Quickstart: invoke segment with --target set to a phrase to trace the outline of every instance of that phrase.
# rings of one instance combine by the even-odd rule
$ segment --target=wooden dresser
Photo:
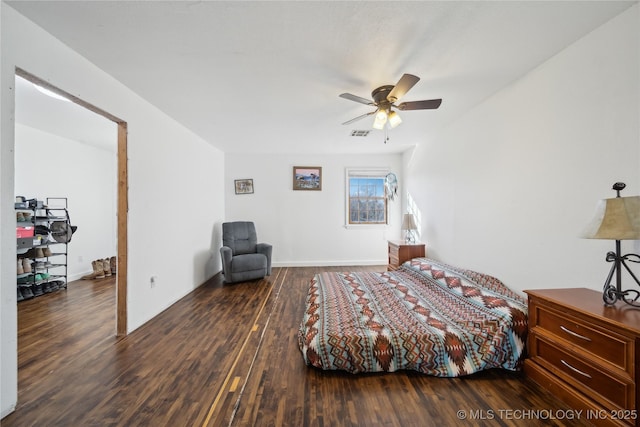
[[[409,243],[402,240],[396,240],[394,241],[388,241],[388,272],[396,269],[406,261],[416,257],[426,257],[425,243]]]
[[[583,288],[527,290],[529,302],[528,358],[525,362],[525,373],[531,378],[574,409],[583,411],[581,418],[597,425],[640,425],[637,387],[640,377],[640,309],[619,302],[614,306],[606,306],[602,299],[602,292]]]

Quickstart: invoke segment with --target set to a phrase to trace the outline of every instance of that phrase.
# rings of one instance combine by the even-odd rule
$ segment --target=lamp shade
[[[400,117],[395,111],[391,111],[388,117],[388,121],[391,128],[394,128],[398,126],[402,121]]]
[[[384,109],[379,109],[375,116],[375,119],[373,124],[373,128],[380,130],[383,129],[387,121],[387,113]]]
[[[640,196],[635,196],[631,197],[619,197],[600,200],[597,205],[594,217],[582,233],[582,238],[621,240],[640,240]]]
[[[403,220],[401,228],[403,230],[415,230],[417,229],[417,225],[415,221],[415,218],[413,214],[405,214],[403,218]]]

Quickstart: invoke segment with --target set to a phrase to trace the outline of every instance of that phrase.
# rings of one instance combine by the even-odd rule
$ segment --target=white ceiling
[[[318,153],[399,152],[422,141],[431,130],[445,125],[630,6],[637,1],[339,1],[135,1],[8,1],[7,3],[194,132],[226,152]],[[352,130],[371,129],[371,116],[346,127],[341,123],[372,110],[367,106],[337,97],[343,91],[367,98],[375,87],[395,83],[406,72],[422,78],[401,101],[443,98],[442,106],[437,110],[402,112],[403,124],[389,132],[390,141],[385,145],[383,131],[372,131],[367,138],[349,136]],[[16,113],[17,120],[24,120],[37,106],[23,99],[24,109]]]
[[[72,102],[65,102],[42,93],[30,82],[16,75],[16,95],[15,116],[18,123],[53,134],[92,145],[112,152],[116,152],[117,130],[117,124],[91,111]]]

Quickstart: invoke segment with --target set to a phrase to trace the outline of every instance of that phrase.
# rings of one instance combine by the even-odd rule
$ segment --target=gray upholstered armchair
[[[265,243],[257,243],[257,234],[253,222],[240,221],[236,222],[228,222],[222,224],[222,233],[223,245],[220,250],[222,261],[222,265],[225,282],[231,283],[262,278],[271,274],[271,263],[272,245]]]

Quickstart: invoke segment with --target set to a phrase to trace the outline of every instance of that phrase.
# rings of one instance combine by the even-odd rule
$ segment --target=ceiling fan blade
[[[431,99],[433,100],[412,101],[408,102],[404,102],[396,106],[398,109],[403,111],[410,110],[436,109],[441,105],[443,99]]]
[[[387,97],[388,100],[393,103],[404,96],[420,79],[420,78],[414,75],[408,74],[404,74],[400,79],[393,89],[389,93]]]
[[[357,102],[368,105],[375,105],[371,100],[347,93],[343,93],[339,95],[339,97]]]
[[[350,124],[363,118],[374,114],[378,111],[376,110],[373,111],[354,118],[343,123],[341,124],[345,125]]]

